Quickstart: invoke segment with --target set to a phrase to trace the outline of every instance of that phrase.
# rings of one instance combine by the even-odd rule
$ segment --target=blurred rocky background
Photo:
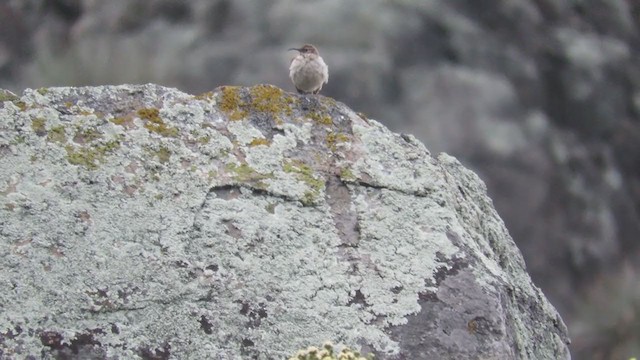
[[[290,90],[287,49],[308,42],[317,45],[330,69],[330,81],[322,92],[384,123],[395,131],[416,134],[433,153],[448,152],[479,173],[487,184],[491,197],[524,255],[531,275],[567,321],[573,342],[571,348],[575,359],[627,359],[640,353],[640,0],[263,0],[0,0],[0,87],[20,93],[24,88],[152,82],[197,94],[225,84],[248,85],[267,82]]]

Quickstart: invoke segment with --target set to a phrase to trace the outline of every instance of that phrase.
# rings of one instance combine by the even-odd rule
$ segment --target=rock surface
[[[223,87],[197,97],[157,85],[29,89],[20,98],[4,91],[0,108],[0,358],[189,359],[280,359],[310,345],[330,340],[377,354],[379,359],[562,359],[569,358],[567,331],[557,312],[530,280],[520,254],[489,199],[482,181],[450,155],[434,156],[412,136],[398,135],[325,96],[297,96],[265,84],[249,88]]]

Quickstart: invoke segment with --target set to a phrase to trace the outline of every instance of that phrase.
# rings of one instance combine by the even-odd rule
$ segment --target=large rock
[[[198,97],[154,85],[26,90],[22,97],[1,92],[0,125],[0,358],[220,359],[278,359],[307,346],[331,340],[376,354],[379,359],[569,359],[567,331],[559,315],[529,278],[522,257],[488,198],[482,180],[445,153],[435,158],[412,136],[396,134],[327,97],[293,95],[266,84],[249,88],[223,87]]]

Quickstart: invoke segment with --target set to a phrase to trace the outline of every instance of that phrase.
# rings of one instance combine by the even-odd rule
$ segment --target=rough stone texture
[[[330,340],[374,353],[381,359],[562,359],[569,358],[567,331],[559,315],[529,278],[522,257],[492,205],[482,180],[446,153],[435,158],[412,136],[398,135],[325,96],[297,96],[265,84],[247,88],[223,87],[197,97],[156,85],[29,89],[20,98],[3,91],[0,119],[0,358],[145,359],[278,359],[307,346]]]

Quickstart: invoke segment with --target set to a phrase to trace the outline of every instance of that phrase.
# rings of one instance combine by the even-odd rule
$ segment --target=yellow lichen
[[[246,106],[242,100],[240,96],[240,88],[235,86],[226,86],[222,88],[221,100],[219,104],[220,109],[224,112],[228,114],[230,120],[240,120],[244,118],[247,114],[243,107]]]
[[[313,204],[317,199],[321,191],[325,186],[325,181],[321,178],[318,179],[314,174],[313,169],[309,166],[300,161],[295,160],[286,162],[283,165],[283,171],[289,173],[295,173],[298,179],[306,184],[311,189],[304,193],[302,201],[305,205]]]
[[[120,140],[114,140],[101,144],[95,144],[90,146],[78,147],[71,145],[64,146],[67,153],[67,161],[72,164],[83,166],[90,170],[94,170],[98,168],[98,163],[103,162],[106,155],[120,147]]]
[[[254,138],[249,144],[249,146],[268,145],[270,144],[269,140],[268,140],[264,138]]]
[[[163,136],[168,137],[178,137],[179,131],[177,128],[166,125],[162,119],[159,114],[159,110],[155,108],[144,108],[139,110],[138,110],[137,114],[141,119],[145,121],[144,127],[151,132],[157,133]]]
[[[124,117],[115,117],[109,120],[109,121],[113,123],[114,124],[122,126],[128,121],[128,119]]]
[[[329,148],[333,151],[336,151],[338,145],[342,143],[348,142],[351,138],[347,135],[348,134],[331,132],[332,133],[327,134],[326,139],[326,143]]]
[[[271,85],[257,85],[250,88],[248,96],[244,100],[241,95],[241,88],[234,86],[226,86],[221,89],[221,98],[219,104],[220,109],[224,112],[228,114],[230,120],[239,120],[243,119],[252,112],[266,114],[272,117],[275,122],[282,122],[279,118],[279,114],[292,115],[292,110],[291,106],[298,100],[287,94],[279,88]]]
[[[315,123],[323,125],[329,126],[333,124],[332,119],[328,114],[324,114],[316,112],[309,112],[308,117],[312,119]]]
[[[251,168],[248,164],[244,163],[238,165],[231,163],[226,165],[227,172],[231,173],[234,180],[241,182],[257,181],[269,178],[273,176],[270,174],[264,174],[258,173],[255,169]]]
[[[291,105],[295,103],[295,98],[286,94],[283,90],[274,86],[261,84],[263,85],[257,85],[250,88],[251,100],[252,98],[251,106],[255,111],[272,114],[284,113],[289,116],[292,112]]]
[[[356,180],[357,178],[349,168],[342,168],[340,172],[339,176],[342,181],[348,182],[352,182]]]
[[[335,354],[333,344],[330,342],[325,342],[320,349],[314,346],[311,346],[304,350],[299,350],[291,357],[287,360],[371,360],[375,359],[375,355],[370,354],[365,357],[358,352],[345,347],[339,353]]]
[[[23,111],[27,110],[28,106],[27,105],[24,101],[15,101],[14,104],[22,111]]]

